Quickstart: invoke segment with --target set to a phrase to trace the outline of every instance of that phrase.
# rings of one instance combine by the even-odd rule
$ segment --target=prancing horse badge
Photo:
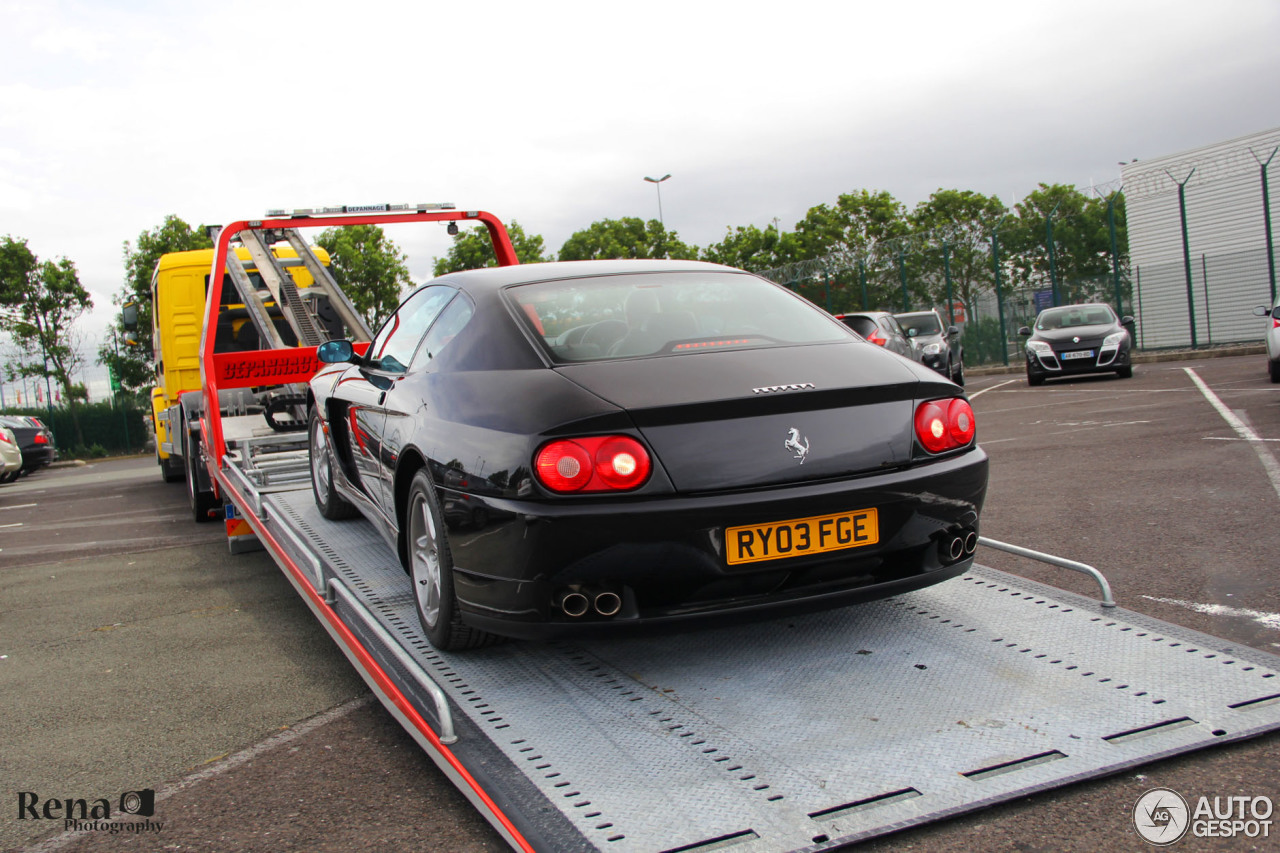
[[[796,459],[803,464],[810,448],[809,442],[807,438],[802,437],[798,429],[794,428],[790,428],[784,446],[787,450],[791,451]]]

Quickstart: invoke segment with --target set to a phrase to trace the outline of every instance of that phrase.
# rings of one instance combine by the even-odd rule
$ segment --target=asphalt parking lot
[[[44,472],[0,489],[0,690],[7,713],[0,717],[0,775],[9,804],[0,823],[0,848],[80,851],[110,849],[280,850],[404,849],[482,851],[503,849],[497,838],[375,701],[266,555],[228,555],[218,526],[191,523],[181,487],[163,484],[151,459]],[[991,458],[991,483],[981,525],[984,536],[1090,563],[1107,573],[1120,606],[1266,651],[1280,652],[1280,524],[1280,386],[1269,383],[1261,356],[1139,364],[1132,379],[1085,377],[1029,388],[1020,374],[969,378],[979,437]],[[1142,792],[1161,785],[1190,795],[1280,797],[1280,734],[1163,761],[1111,779],[1086,782],[862,845],[865,850],[1131,850],[1146,847],[1133,830],[1129,813]],[[43,797],[108,797],[149,787],[163,793],[152,820],[166,824],[152,835],[62,834],[60,821],[15,820],[14,800],[24,790]],[[984,548],[977,555],[984,564],[1086,595],[1096,590],[1084,577]],[[1177,849],[1262,850],[1266,840],[1186,838]]]

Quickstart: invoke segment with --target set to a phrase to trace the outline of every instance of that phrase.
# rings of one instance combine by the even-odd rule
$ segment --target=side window
[[[456,292],[453,288],[442,286],[431,286],[418,291],[408,298],[380,329],[369,349],[368,362],[371,366],[387,372],[404,373],[424,333]]]
[[[469,299],[463,295],[451,302],[441,314],[426,336],[413,361],[413,369],[423,369],[441,352],[466,325],[474,313],[474,308]]]

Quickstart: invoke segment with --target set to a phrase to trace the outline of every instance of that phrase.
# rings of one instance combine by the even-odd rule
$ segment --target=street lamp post
[[[660,223],[665,233],[665,225],[663,217],[660,187],[661,183],[672,177],[669,173],[660,178],[648,177],[644,177],[644,181],[653,183],[657,192],[658,208],[659,206]]]

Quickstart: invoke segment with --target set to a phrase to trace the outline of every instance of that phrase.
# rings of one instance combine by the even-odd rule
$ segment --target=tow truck
[[[421,634],[409,580],[396,556],[367,521],[326,521],[314,504],[305,442],[228,403],[228,391],[295,387],[319,368],[313,343],[220,353],[214,343],[225,281],[241,286],[231,241],[297,240],[300,228],[477,220],[487,227],[499,264],[518,262],[502,223],[490,213],[422,204],[401,209],[307,209],[236,222],[222,229],[214,249],[201,347],[200,458],[213,493],[268,553],[382,703],[514,850],[728,852],[826,850],[1200,748],[1255,736],[1280,727],[1280,658],[1116,607],[1105,578],[1093,567],[984,538],[982,544],[1091,575],[1099,585],[1098,601],[981,566],[940,586],[842,610],[684,632],[539,644],[513,642],[460,653],[439,652]],[[272,276],[270,259],[258,256],[258,271]],[[250,293],[236,294],[254,315]]]

